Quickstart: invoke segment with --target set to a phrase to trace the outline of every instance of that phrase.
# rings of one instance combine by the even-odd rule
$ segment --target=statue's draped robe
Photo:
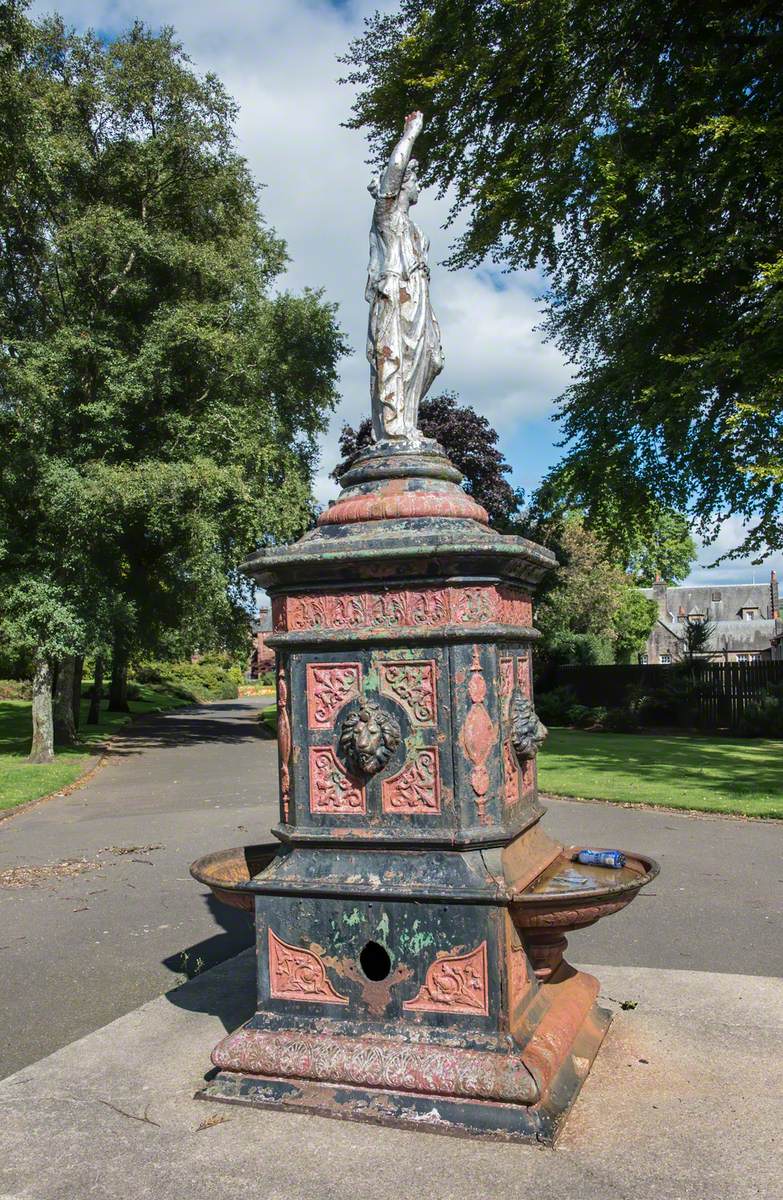
[[[417,432],[419,403],[444,365],[440,330],[431,308],[429,296],[428,239],[411,219],[405,205],[401,205],[398,196],[380,196],[376,201],[370,236],[370,256],[366,296],[370,306],[367,347],[371,371],[373,433],[376,440],[421,436]]]

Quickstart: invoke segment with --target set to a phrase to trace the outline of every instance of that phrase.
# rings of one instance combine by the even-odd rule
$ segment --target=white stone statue
[[[409,208],[418,200],[417,163],[411,156],[413,145],[423,125],[423,114],[415,111],[406,117],[404,131],[381,177],[368,187],[375,201],[370,237],[370,255],[366,296],[370,306],[366,355],[371,365],[372,424],[374,440],[421,440],[418,424],[419,403],[444,365],[440,329],[430,306],[428,257],[429,241],[410,217]]]

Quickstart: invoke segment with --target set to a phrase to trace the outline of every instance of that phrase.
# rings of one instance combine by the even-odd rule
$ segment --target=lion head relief
[[[350,770],[355,774],[367,776],[374,775],[386,765],[401,742],[401,731],[397,720],[374,700],[365,699],[343,721],[340,734],[340,746]]]
[[[510,712],[511,740],[520,762],[534,758],[547,735],[548,731],[538,717],[530,700],[517,688],[512,697]]]

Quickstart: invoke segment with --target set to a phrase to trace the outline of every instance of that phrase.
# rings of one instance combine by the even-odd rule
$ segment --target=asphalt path
[[[258,711],[267,701],[245,699],[174,712],[133,725],[123,734],[111,759],[82,788],[0,821],[0,874],[18,868],[47,868],[73,859],[90,865],[83,873],[12,876],[21,886],[0,889],[0,1078],[105,1024],[252,944],[252,925],[242,913],[219,904],[187,874],[190,861],[211,850],[265,840],[277,813],[276,745],[259,734]],[[762,975],[782,973],[783,824],[700,817],[609,805],[550,800],[545,827],[563,842],[615,846],[647,852],[661,862],[661,876],[628,909],[570,938],[570,959],[575,962]]]

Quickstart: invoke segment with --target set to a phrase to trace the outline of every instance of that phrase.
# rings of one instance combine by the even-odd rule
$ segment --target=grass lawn
[[[82,700],[81,746],[71,749],[58,749],[54,762],[43,765],[31,765],[26,762],[31,736],[31,703],[26,701],[0,701],[0,811],[55,792],[74,782],[87,767],[91,756],[110,734],[129,720],[130,715],[105,711],[106,700],[102,702],[100,725],[90,726],[85,725],[90,701]],[[189,702],[156,687],[138,685],[141,699],[129,701],[131,715],[183,706]]]
[[[259,720],[272,732],[275,737],[277,736],[277,705],[272,705],[262,710],[259,714]]]
[[[782,741],[714,737],[596,733],[555,727],[551,730],[538,759],[540,789],[559,795],[749,816],[783,818],[783,745]]]

